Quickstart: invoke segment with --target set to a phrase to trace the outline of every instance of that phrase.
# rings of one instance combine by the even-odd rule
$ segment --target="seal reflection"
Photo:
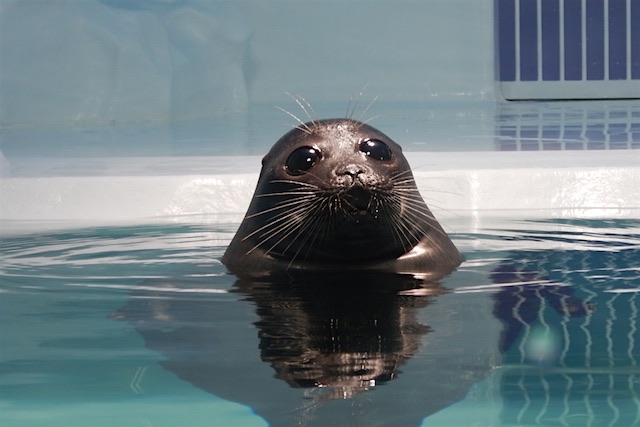
[[[315,387],[325,389],[318,399],[348,398],[394,378],[399,374],[399,367],[418,351],[423,336],[429,332],[429,327],[418,322],[417,311],[429,304],[429,297],[405,295],[406,291],[420,288],[421,283],[409,275],[386,273],[323,274],[271,277],[259,280],[240,279],[237,283],[238,292],[246,293],[255,304],[260,319],[256,324],[259,331],[261,359],[271,365],[276,372],[276,376],[294,387]],[[429,285],[428,293],[434,295],[442,291],[438,285]]]
[[[327,425],[346,416],[340,411],[353,411],[353,397],[369,393],[374,388],[402,376],[401,367],[417,353],[430,328],[418,320],[418,313],[445,289],[436,284],[427,284],[411,275],[391,273],[354,272],[336,275],[328,273],[269,276],[237,279],[228,295],[240,296],[239,301],[220,301],[214,296],[176,295],[168,297],[161,287],[205,289],[211,284],[193,278],[191,283],[148,283],[114,316],[132,323],[144,339],[146,346],[164,355],[163,366],[197,387],[218,396],[248,405],[274,425]],[[251,303],[259,319],[253,323],[257,329],[259,360],[270,367],[271,375],[265,375],[264,368],[236,360],[243,355],[232,347],[242,337],[221,338],[224,320],[232,310],[237,319],[251,323],[251,316],[243,314],[239,302]],[[384,415],[403,422],[395,425],[415,425],[424,416],[461,397],[457,392],[455,398],[447,396],[446,403],[435,400],[432,405],[401,398],[403,404]],[[358,418],[381,417],[376,408],[363,408]],[[344,401],[346,405],[324,408],[327,401]],[[243,329],[237,323],[229,328],[234,334]],[[284,390],[278,383],[287,385]]]

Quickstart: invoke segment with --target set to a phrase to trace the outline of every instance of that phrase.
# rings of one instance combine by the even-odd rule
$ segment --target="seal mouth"
[[[369,220],[377,219],[376,198],[375,194],[366,188],[359,186],[352,186],[343,193],[341,199],[341,206],[344,216],[347,221],[359,223]]]

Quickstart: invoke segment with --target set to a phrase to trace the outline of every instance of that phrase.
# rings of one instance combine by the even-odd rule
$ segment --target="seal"
[[[410,167],[399,145],[377,129],[354,119],[326,119],[303,123],[280,138],[262,160],[262,168],[254,195],[243,221],[221,260],[232,273],[242,276],[259,276],[275,272],[363,270],[373,270],[417,274],[428,280],[434,280],[450,273],[463,261],[461,255],[435,218],[419,193]]]

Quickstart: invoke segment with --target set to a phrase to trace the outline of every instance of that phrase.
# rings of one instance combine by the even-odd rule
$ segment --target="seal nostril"
[[[360,175],[366,172],[365,171],[360,165],[353,164],[349,164],[351,165],[348,165],[338,172],[338,175],[347,176],[351,176],[349,177],[355,178],[359,175]]]

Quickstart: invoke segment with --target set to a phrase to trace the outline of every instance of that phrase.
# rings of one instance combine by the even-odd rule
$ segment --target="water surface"
[[[2,318],[0,366],[0,419],[3,425],[266,425],[461,425],[628,426],[640,423],[640,337],[638,315],[640,284],[640,220],[502,221],[484,229],[452,235],[467,259],[457,272],[435,285],[399,275],[287,276],[258,281],[237,281],[218,261],[238,224],[159,225],[88,228],[41,233],[20,233],[1,237],[0,314]]]

